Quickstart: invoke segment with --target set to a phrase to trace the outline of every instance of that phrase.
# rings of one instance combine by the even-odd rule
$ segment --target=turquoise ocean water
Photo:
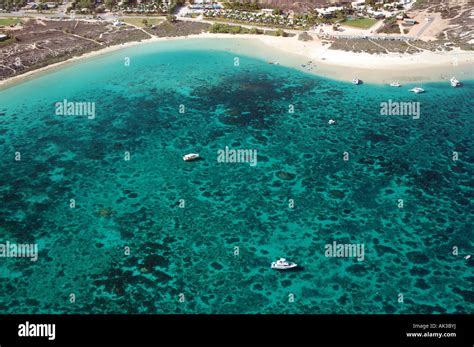
[[[357,86],[312,75],[240,54],[238,67],[233,52],[206,48],[206,39],[177,44],[169,42],[138,46],[73,64],[0,92],[0,243],[38,243],[39,253],[37,262],[24,258],[0,258],[0,306],[3,313],[474,313],[473,262],[462,257],[472,253],[473,230],[474,118],[474,81],[465,81],[462,88],[451,88],[447,82],[421,84],[428,92],[417,95],[407,92],[415,84],[398,88],[368,84]],[[389,101],[420,102],[420,118],[380,115],[380,103]],[[217,162],[217,151],[224,148],[257,150],[258,165]],[[56,101],[95,102],[95,117],[55,115]],[[325,245],[334,243],[364,244],[364,259],[325,257]],[[300,271],[278,272],[269,268],[270,262],[283,256],[302,265]],[[198,151],[204,159],[192,163],[181,160],[182,154]],[[130,57],[130,66],[124,66],[124,57]],[[15,152],[20,152],[21,160],[15,161]]]

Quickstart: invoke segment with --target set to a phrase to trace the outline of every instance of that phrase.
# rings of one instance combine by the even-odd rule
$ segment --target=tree
[[[93,9],[94,5],[93,6],[92,0],[81,0],[76,4],[76,8],[79,10],[83,10],[81,9],[86,8],[90,10]]]
[[[272,12],[273,15],[281,15],[283,14],[282,10],[277,8],[278,9],[274,9]]]
[[[231,26],[229,32],[232,34],[239,34],[241,31],[242,27],[240,26]]]
[[[175,22],[176,20],[176,16],[170,14],[166,16],[167,21],[171,23]]]
[[[365,5],[368,5],[374,7],[376,3],[376,0],[365,0]]]
[[[277,30],[276,31],[276,36],[280,36],[285,37],[287,36],[287,34],[284,30],[280,29],[279,29]]]
[[[105,5],[108,9],[112,9],[116,4],[116,1],[114,0],[105,0]]]
[[[47,8],[47,5],[45,4],[45,0],[40,0],[40,3],[38,5],[36,9],[38,12],[42,12],[43,9]]]

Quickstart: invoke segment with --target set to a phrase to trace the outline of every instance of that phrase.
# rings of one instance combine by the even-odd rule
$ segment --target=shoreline
[[[145,40],[132,42],[128,42],[123,44],[108,46],[104,48],[86,53],[81,55],[72,57],[63,61],[62,61],[36,69],[17,75],[10,77],[0,81],[0,90],[5,89],[18,83],[32,79],[33,77],[37,77],[43,73],[53,71],[59,68],[85,59],[94,57],[113,52],[123,48],[131,47],[137,45],[157,41],[156,38],[152,38]]]
[[[264,46],[262,51],[246,50],[247,54],[316,75],[342,81],[349,81],[355,76],[370,83],[382,84],[395,80],[402,82],[432,82],[448,80],[454,74],[460,79],[474,79],[474,53],[457,49],[447,52],[438,52],[424,51],[420,53],[408,54],[391,53],[379,54],[360,53],[338,50],[331,50],[318,39],[304,42],[298,40],[296,36],[290,38],[248,34],[220,34],[202,33],[202,34],[174,37],[152,37],[146,40],[130,42],[106,47],[77,56],[46,66],[23,73],[0,81],[0,90],[5,89],[43,74],[82,60],[99,56],[134,46],[169,41],[203,39],[249,39]],[[238,52],[238,47],[226,48]]]

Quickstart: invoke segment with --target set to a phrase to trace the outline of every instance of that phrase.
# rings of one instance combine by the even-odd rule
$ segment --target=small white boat
[[[337,122],[335,120],[331,119],[328,121],[328,124],[332,125],[330,124],[334,124]]]
[[[297,267],[297,264],[290,262],[286,261],[286,259],[282,258],[281,258],[275,262],[272,262],[271,264],[271,268],[274,269],[282,270],[291,269]]]
[[[359,85],[361,83],[361,79],[360,81],[356,76],[354,79],[353,77],[352,83],[356,85]]]
[[[457,87],[461,85],[461,82],[454,77],[453,76],[450,80],[450,83],[452,87]]]
[[[411,91],[415,93],[423,93],[425,90],[423,88],[419,87],[416,87],[410,90]]]
[[[390,85],[392,87],[401,87],[401,84],[398,82],[391,82]]]
[[[183,156],[183,160],[186,161],[192,161],[197,159],[200,158],[199,154],[195,153],[189,153],[191,154],[187,154]]]
[[[463,258],[467,260],[471,258],[471,255],[468,255]]]

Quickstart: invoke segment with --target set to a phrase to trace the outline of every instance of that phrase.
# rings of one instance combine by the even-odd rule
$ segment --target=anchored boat
[[[423,88],[419,87],[416,87],[410,90],[411,91],[415,93],[423,93],[425,90]]]
[[[271,268],[273,269],[284,270],[291,269],[297,267],[297,264],[292,262],[288,262],[286,259],[282,258],[281,258],[275,262],[272,262],[271,264]]]
[[[200,158],[199,154],[195,153],[189,153],[191,154],[187,154],[183,156],[183,160],[186,161],[192,161],[197,159]]]
[[[457,87],[461,85],[461,82],[454,77],[453,76],[450,80],[450,83],[452,87]]]

